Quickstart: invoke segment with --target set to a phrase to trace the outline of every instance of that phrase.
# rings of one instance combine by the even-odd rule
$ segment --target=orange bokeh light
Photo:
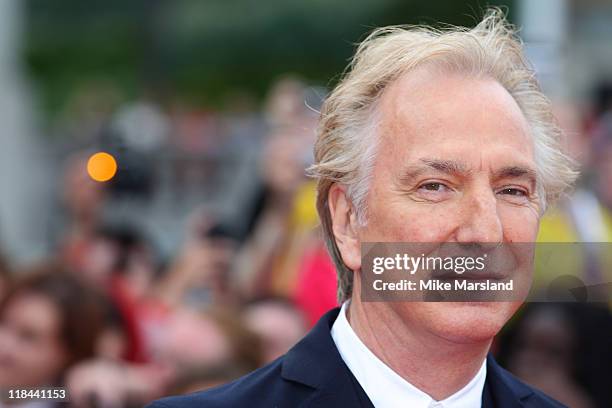
[[[99,182],[105,182],[113,178],[117,171],[117,163],[115,159],[111,154],[104,152],[97,152],[90,157],[87,164],[87,172],[92,179]]]

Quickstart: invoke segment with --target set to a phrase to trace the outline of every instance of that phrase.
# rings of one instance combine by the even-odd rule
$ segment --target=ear
[[[351,270],[356,271],[361,268],[361,247],[357,232],[358,230],[358,224],[356,212],[350,200],[348,199],[345,187],[336,183],[332,185],[328,193],[328,204],[332,222],[332,228],[336,243],[345,264]]]

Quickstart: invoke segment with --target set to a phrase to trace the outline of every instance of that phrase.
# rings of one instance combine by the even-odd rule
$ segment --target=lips
[[[511,271],[505,272],[501,270],[497,271],[486,270],[480,271],[474,270],[470,271],[466,271],[460,274],[452,270],[436,270],[430,271],[430,278],[434,279],[447,280],[465,279],[477,281],[482,280],[503,280],[508,279],[511,275]]]

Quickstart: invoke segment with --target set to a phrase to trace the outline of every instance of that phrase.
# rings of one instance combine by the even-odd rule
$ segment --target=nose
[[[456,240],[460,243],[488,243],[496,245],[503,241],[503,233],[502,224],[498,212],[496,195],[488,188],[483,188],[466,193],[462,200],[460,211],[460,223],[456,231]]]

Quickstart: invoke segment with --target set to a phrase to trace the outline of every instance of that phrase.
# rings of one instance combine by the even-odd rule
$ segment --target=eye
[[[433,202],[440,202],[451,198],[453,193],[453,189],[446,184],[442,182],[436,181],[427,181],[419,185],[415,192],[417,197],[426,201]]]
[[[429,182],[431,183],[426,183],[419,186],[419,189],[427,191],[438,192],[444,191],[448,190],[448,186],[447,188],[444,184],[437,182]]]
[[[505,188],[498,192],[503,195],[507,195],[521,197],[525,197],[529,194],[527,192],[521,189],[517,188]]]
[[[519,187],[506,187],[497,191],[497,195],[502,199],[510,203],[519,204],[524,204],[528,201],[530,197],[530,193],[527,189]]]

